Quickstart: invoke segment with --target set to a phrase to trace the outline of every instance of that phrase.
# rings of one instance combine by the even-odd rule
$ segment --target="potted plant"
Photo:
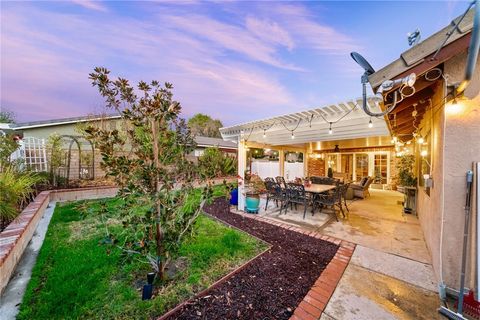
[[[398,173],[397,175],[398,185],[397,190],[405,194],[404,187],[412,187],[416,186],[417,182],[417,178],[415,177],[414,170],[415,157],[412,155],[404,155],[399,158],[396,165]]]
[[[397,161],[398,179],[399,187],[398,185],[397,190],[405,194],[404,207],[404,212],[411,213],[415,211],[416,207],[416,191],[417,179],[415,176],[414,171],[415,157],[412,155],[404,155],[400,157],[399,161]]]
[[[262,179],[256,174],[248,175],[248,179],[246,182],[245,187],[246,207],[246,211],[250,213],[258,213],[260,202],[260,195],[265,192],[265,185]]]
[[[330,167],[329,166],[327,175],[329,178],[333,178],[333,169]]]

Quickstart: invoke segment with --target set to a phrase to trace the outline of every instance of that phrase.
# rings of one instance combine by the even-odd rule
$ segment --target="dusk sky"
[[[173,82],[175,99],[182,103],[184,118],[199,112],[208,114],[228,125],[311,108],[355,98],[361,95],[360,78],[362,71],[349,56],[350,51],[359,51],[377,70],[398,57],[408,48],[407,33],[419,28],[423,39],[439,30],[466,9],[468,2],[413,2],[284,2],[226,1],[204,2],[199,1],[143,2],[109,1],[13,2],[1,1],[1,106],[15,113],[19,122],[78,116],[103,112],[103,101],[88,79],[88,75],[96,65],[109,68],[114,76],[121,76],[135,83],[140,80],[155,80]]]

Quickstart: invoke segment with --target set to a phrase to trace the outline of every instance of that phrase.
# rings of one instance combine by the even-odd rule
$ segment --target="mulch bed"
[[[204,209],[207,213],[223,221],[267,242],[272,246],[270,250],[253,261],[229,279],[210,290],[206,296],[190,301],[167,319],[289,319],[297,306],[303,299],[335,254],[338,248],[335,244],[292,231],[267,223],[247,218],[230,212],[228,202],[224,199],[218,199],[212,204]]]

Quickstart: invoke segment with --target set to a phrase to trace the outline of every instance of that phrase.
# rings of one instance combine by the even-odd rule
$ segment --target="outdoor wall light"
[[[368,127],[371,128],[373,127],[373,123],[371,118],[369,121]]]
[[[456,98],[454,98],[452,102],[447,104],[445,109],[448,114],[457,114],[461,112],[463,108],[463,104]]]

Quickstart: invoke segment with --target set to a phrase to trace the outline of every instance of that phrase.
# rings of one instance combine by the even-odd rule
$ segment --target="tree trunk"
[[[165,261],[162,260],[165,256],[163,242],[163,231],[160,223],[161,213],[161,205],[158,199],[156,199],[156,243],[157,265],[158,270],[157,275],[158,279],[164,280],[165,276],[164,277]],[[151,123],[151,127],[153,139],[154,167],[158,170],[160,166],[159,160],[158,131],[158,124],[156,120],[152,118]],[[160,192],[161,185],[160,184],[160,179],[157,171],[156,173],[155,186],[157,194]]]

